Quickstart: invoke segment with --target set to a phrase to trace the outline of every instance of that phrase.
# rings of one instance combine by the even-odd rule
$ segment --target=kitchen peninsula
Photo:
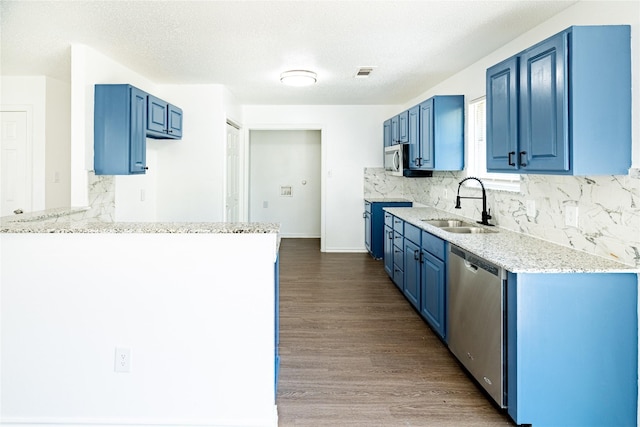
[[[1,275],[3,423],[105,424],[143,424],[277,426],[274,380],[277,362],[276,345],[278,224],[234,223],[112,223],[70,219],[81,210],[70,215],[60,212],[26,215],[19,221],[5,219],[0,227]],[[117,356],[122,348],[129,351],[128,372],[118,372]]]

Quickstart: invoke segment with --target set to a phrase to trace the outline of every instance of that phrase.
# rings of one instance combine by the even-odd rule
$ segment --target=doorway
[[[249,130],[249,221],[274,222],[280,223],[281,237],[321,238],[321,130]]]
[[[27,123],[27,111],[8,111],[2,110],[0,114],[0,123],[1,173],[0,180],[1,184],[0,193],[0,216],[13,215],[16,210],[30,213],[32,209],[31,198],[32,191],[31,186],[31,149]]]

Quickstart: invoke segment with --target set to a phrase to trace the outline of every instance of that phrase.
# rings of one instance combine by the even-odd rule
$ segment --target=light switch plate
[[[526,200],[526,215],[529,217],[534,218],[536,215],[536,211],[535,200]]]
[[[566,206],[565,211],[565,225],[571,227],[577,228],[578,226],[578,207],[576,206]]]

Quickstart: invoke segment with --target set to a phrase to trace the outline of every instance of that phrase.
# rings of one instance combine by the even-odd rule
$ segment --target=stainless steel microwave
[[[403,154],[406,144],[398,144],[385,147],[384,156],[384,165],[385,171],[389,174],[396,176],[402,176],[404,167],[405,157]]]
[[[432,170],[414,169],[409,168],[409,144],[395,144],[384,148],[384,166],[386,173],[394,176],[417,177],[432,177]]]

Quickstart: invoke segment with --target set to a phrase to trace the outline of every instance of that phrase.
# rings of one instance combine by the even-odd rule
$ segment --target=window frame
[[[520,174],[502,173],[492,173],[486,171],[486,96],[482,96],[468,102],[467,107],[467,158],[465,171],[467,177],[473,176],[479,178],[483,181],[485,188],[489,189],[513,192],[520,192],[520,185],[521,179]],[[480,184],[473,182],[468,182],[472,186]]]

